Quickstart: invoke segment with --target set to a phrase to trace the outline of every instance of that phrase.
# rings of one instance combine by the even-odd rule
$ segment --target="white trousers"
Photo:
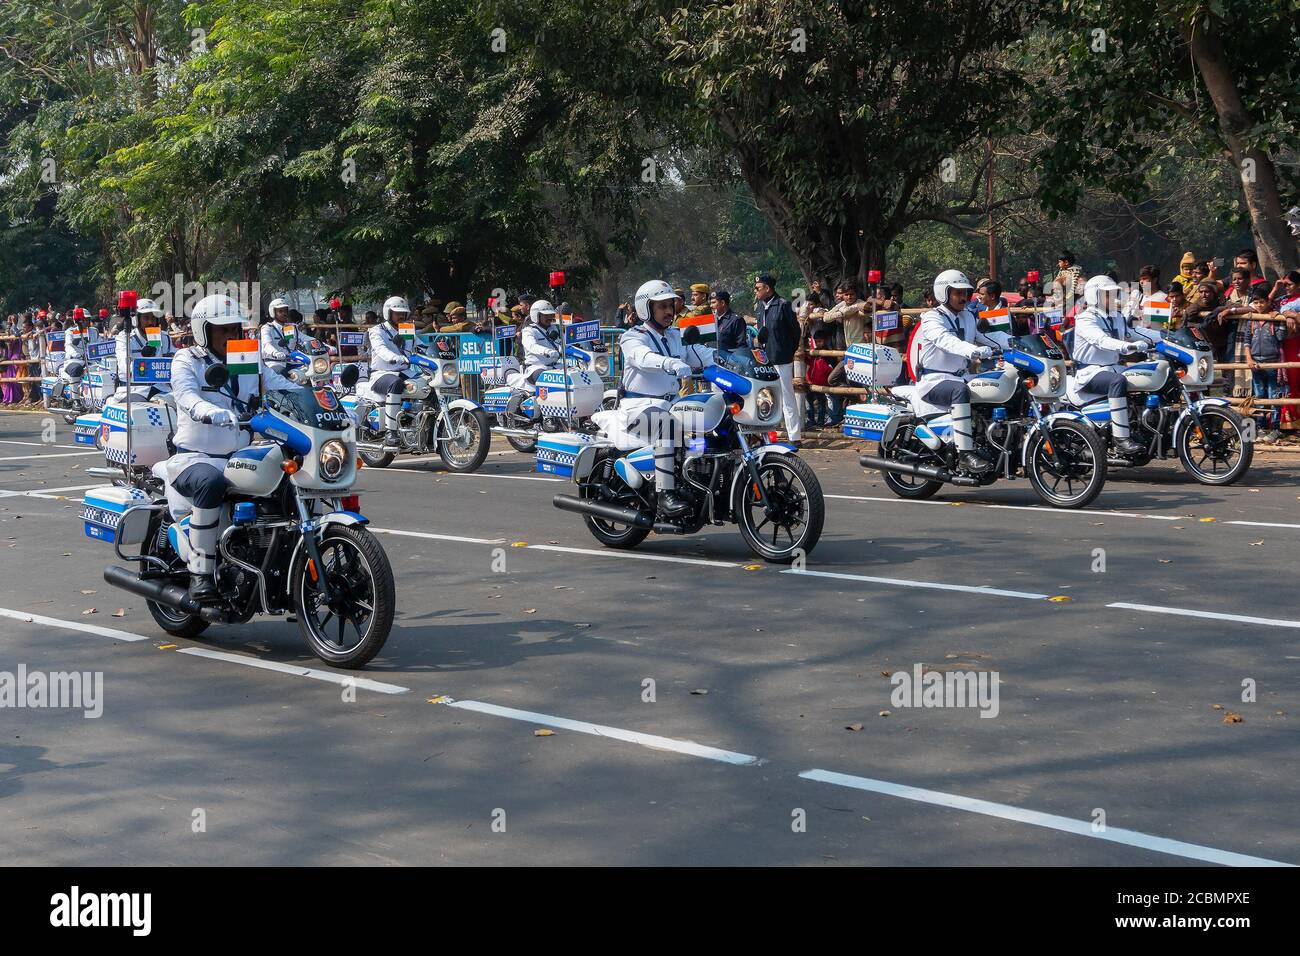
[[[793,364],[775,365],[780,379],[782,410],[788,437],[790,441],[800,441],[802,436],[803,418],[800,412],[798,397],[793,384]]]

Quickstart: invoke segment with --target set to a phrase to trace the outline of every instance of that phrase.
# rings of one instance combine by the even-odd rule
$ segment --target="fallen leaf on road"
[[[1212,705],[1212,709],[1219,710],[1224,710],[1223,706],[1219,704],[1214,704],[1216,705]]]
[[[434,697],[428,698],[426,702],[430,704],[439,704],[448,702],[452,699],[445,695],[439,695]]]
[[[706,695],[709,693],[708,689],[702,688],[698,688],[689,692],[693,695]]]
[[[552,589],[558,590],[571,589],[571,586],[566,586],[560,585],[562,586],[554,586],[554,588]]]
[[[757,564],[753,564],[744,566],[744,570],[750,571],[754,571],[762,569],[765,565]]]
[[[881,675],[887,678],[891,676],[893,672],[889,671],[880,671]]]
[[[1072,597],[1064,595],[1058,595],[1049,597],[1048,601],[1058,603],[1069,602],[1073,600]]]
[[[554,731],[546,728],[542,728],[534,731],[534,736],[539,737],[548,737],[554,735]]]
[[[166,644],[160,645],[158,647],[159,650],[167,650],[176,649],[178,645],[174,644]]]
[[[510,543],[512,548],[516,548],[527,547],[528,543],[525,541],[518,541]]]
[[[1232,712],[1227,712],[1223,719],[1223,723],[1228,724],[1243,723],[1243,719],[1239,714]]]
[[[1213,517],[1202,517],[1197,520],[1203,523],[1215,522],[1217,519]]]
[[[887,710],[883,710],[879,712],[878,716],[883,717],[887,717],[891,716],[891,712]]]
[[[125,616],[126,613],[124,608],[119,608],[112,613],[112,616],[120,618]]]
[[[94,594],[98,592],[94,589],[83,589],[79,592],[84,595]]]
[[[1171,559],[1157,559],[1158,563],[1167,564],[1171,563]]]
[[[861,730],[863,725],[856,722],[845,726],[845,729],[851,731],[856,732]]]
[[[85,609],[81,612],[83,616],[92,614],[97,613],[97,609],[93,607]]]
[[[1265,543],[1263,539],[1259,541],[1253,542],[1250,543],[1250,546],[1261,546]]]
[[[537,608],[528,608],[530,609],[525,609],[523,613],[528,614],[533,614],[537,613]]]

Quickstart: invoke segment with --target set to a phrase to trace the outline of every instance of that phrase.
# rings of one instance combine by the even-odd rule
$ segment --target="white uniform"
[[[128,331],[124,329],[115,336],[115,374],[118,392],[124,396],[132,361],[143,357],[143,350],[150,345],[146,336],[137,328]],[[160,346],[153,357],[171,357],[175,350],[169,334],[164,331],[161,335]],[[133,387],[132,394],[146,396],[151,387],[165,392],[170,387],[164,383],[150,383]]]
[[[192,500],[173,484],[195,465],[207,465],[216,470],[218,478],[224,472],[225,460],[235,451],[248,445],[251,439],[248,432],[231,424],[216,425],[204,420],[223,410],[237,416],[235,404],[227,391],[244,401],[258,392],[258,386],[246,376],[233,377],[226,389],[220,391],[207,385],[203,377],[207,368],[217,363],[216,357],[205,347],[191,346],[177,351],[172,360],[171,385],[177,409],[176,454],[153,468],[154,473],[166,483],[168,503],[174,519],[190,513],[190,572],[197,574],[211,574],[215,565],[216,546],[222,499],[215,494],[210,500]],[[261,376],[262,387],[273,390],[289,390],[301,387],[271,369],[264,369]]]
[[[94,327],[87,329],[65,330],[63,361],[60,371],[60,377],[65,381],[69,382],[80,378],[84,373],[89,345],[99,341],[98,332]],[[70,374],[73,365],[79,365],[79,369],[75,375]]]
[[[558,347],[560,340],[560,327],[555,322],[546,330],[531,322],[523,327],[521,336],[524,356],[524,367],[520,387],[529,392],[535,391],[536,378],[539,373],[560,363],[561,353]]]
[[[1130,440],[1131,435],[1126,382],[1119,361],[1120,355],[1130,350],[1135,339],[1144,348],[1150,341],[1149,336],[1134,334],[1123,314],[1116,312],[1107,314],[1095,306],[1090,306],[1075,317],[1073,357],[1076,368],[1068,380],[1067,395],[1072,403],[1081,405],[1100,396],[1108,396],[1112,435],[1118,441]]]
[[[656,483],[661,493],[675,488],[675,450],[678,444],[676,430],[668,426],[667,416],[662,414],[677,396],[680,372],[687,373],[715,364],[715,351],[706,345],[684,345],[680,328],[672,327],[662,334],[652,328],[649,323],[643,323],[623,333],[618,340],[623,359],[622,390],[618,408],[613,412],[598,413],[592,417],[620,447],[640,448],[648,439],[654,447]],[[631,425],[639,420],[643,423],[634,432]]]
[[[402,399],[401,384],[407,376],[403,373],[409,368],[410,363],[396,328],[385,321],[368,330],[371,375],[369,386],[370,395],[375,402],[382,403],[385,428],[392,438],[399,428]]]
[[[952,410],[955,426],[963,406],[966,419],[970,416],[969,401],[957,403],[941,399],[953,389],[945,387],[935,394],[935,401],[927,401],[927,397],[936,387],[946,382],[957,382],[963,385],[968,378],[967,371],[970,361],[978,356],[982,347],[998,347],[998,341],[976,330],[977,314],[967,309],[956,315],[944,304],[923,314],[918,332],[919,359],[916,412],[921,415],[940,414]],[[961,439],[963,434],[954,427],[956,438]],[[962,448],[964,441],[958,440],[958,447]]]
[[[283,325],[274,319],[262,325],[259,331],[260,354],[263,365],[272,369],[277,373],[284,374],[290,359],[291,348],[284,331]]]

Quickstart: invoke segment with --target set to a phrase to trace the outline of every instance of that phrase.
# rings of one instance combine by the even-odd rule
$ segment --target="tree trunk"
[[[1216,31],[1224,25],[1216,17],[1196,21],[1185,30],[1193,57],[1215,107],[1220,126],[1241,179],[1243,192],[1262,266],[1278,274],[1300,267],[1300,252],[1285,223],[1274,166],[1269,156],[1259,148],[1249,146],[1245,138],[1253,123],[1245,107]]]

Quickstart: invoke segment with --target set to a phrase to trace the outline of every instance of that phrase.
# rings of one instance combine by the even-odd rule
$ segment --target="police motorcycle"
[[[72,426],[79,416],[97,411],[88,388],[89,349],[98,342],[88,327],[77,326],[66,330],[47,333],[47,340],[50,350],[47,354],[60,356],[56,367],[43,374],[40,386],[44,408],[50,412],[61,413],[66,423]],[[64,345],[60,353],[52,350],[56,344]],[[80,318],[73,317],[77,321],[84,321],[84,315]]]
[[[777,443],[774,428],[782,418],[778,370],[767,361],[765,329],[760,335],[758,348],[716,353],[715,364],[702,369],[701,377],[713,390],[676,398],[669,406],[670,426],[681,430],[688,443],[676,451],[677,493],[686,499],[690,508],[675,518],[662,517],[658,509],[653,446],[644,442],[644,433],[656,428],[628,429],[615,439],[612,434],[565,433],[541,435],[537,452],[538,470],[574,479],[578,495],[556,494],[553,505],[580,514],[595,539],[611,548],[633,548],[651,534],[693,535],[707,524],[735,523],[750,550],[769,562],[787,563],[812,552],[822,532],[825,512],[823,492],[814,471],[790,446]],[[682,338],[687,346],[699,341],[699,330],[688,327]],[[608,412],[596,415],[597,422],[607,421]]]
[[[560,321],[562,362],[558,368],[541,371],[534,382],[529,381],[518,359],[509,354],[485,358],[479,371],[483,387],[483,409],[494,417],[493,433],[502,435],[515,451],[534,455],[540,435],[572,431],[594,433],[598,430],[590,418],[595,412],[615,408],[618,401],[617,389],[605,387],[603,377],[611,372],[611,355],[598,348],[598,340],[588,349],[572,343],[571,327]],[[497,327],[493,316],[492,333],[495,342],[515,336],[515,326]],[[594,327],[595,335],[600,335],[598,322],[581,324]]]
[[[488,453],[490,444],[489,420],[482,407],[471,400],[459,396],[460,378],[454,339],[440,335],[434,340],[428,356],[418,348],[406,355],[412,368],[420,372],[406,381],[399,419],[400,448],[389,445],[383,422],[383,396],[373,395],[365,382],[356,382],[355,394],[343,396],[342,403],[358,424],[358,450],[366,466],[383,468],[392,463],[397,454],[424,455],[437,452],[448,470],[455,472],[472,472],[480,468]]]
[[[882,471],[886,486],[899,497],[917,501],[930,498],[945,484],[979,488],[1000,479],[1026,477],[1039,498],[1053,507],[1072,509],[1088,506],[1103,489],[1107,472],[1105,444],[1077,413],[1050,409],[1066,393],[1065,355],[1042,334],[1000,337],[1004,345],[993,350],[998,367],[968,379],[975,450],[996,465],[982,474],[968,472],[955,445],[951,415],[920,400],[916,385],[892,387],[887,401],[848,406],[842,427],[847,436],[879,441],[879,455],[861,455],[860,465]],[[896,379],[902,363],[896,350],[868,344],[851,346],[846,357],[846,377],[869,387]],[[981,332],[990,333],[986,319],[976,323]]]
[[[313,362],[301,388],[271,391],[240,402],[226,364],[213,364],[205,371],[205,384],[234,400],[239,426],[255,436],[254,443],[231,454],[223,471],[229,484],[217,547],[217,600],[199,602],[188,593],[189,515],[175,519],[164,496],[133,487],[109,486],[90,490],[84,495],[82,516],[87,537],[112,542],[118,558],[136,565],[136,570],[112,564],[103,571],[106,582],[144,598],[151,615],[164,632],[192,639],[214,624],[243,624],[258,614],[295,615],[300,635],[320,660],[342,668],[361,668],[384,647],[395,611],[394,575],[383,547],[367,527],[352,489],[358,469],[354,423],[328,382],[333,371],[327,359],[321,369]],[[348,385],[354,384],[357,370],[349,365],[341,374]]]
[[[1184,470],[1199,483],[1214,486],[1230,485],[1245,476],[1253,460],[1253,436],[1244,418],[1222,397],[1196,398],[1196,394],[1207,390],[1215,379],[1212,346],[1194,329],[1183,327],[1167,334],[1158,329],[1132,329],[1151,343],[1149,348],[1130,356],[1138,361],[1123,368],[1121,373],[1127,381],[1131,438],[1145,449],[1138,455],[1120,456],[1115,448],[1108,397],[1082,402],[1076,388],[1072,388],[1063,407],[1087,420],[1106,443],[1111,467],[1142,466],[1157,458],[1177,457]]]

